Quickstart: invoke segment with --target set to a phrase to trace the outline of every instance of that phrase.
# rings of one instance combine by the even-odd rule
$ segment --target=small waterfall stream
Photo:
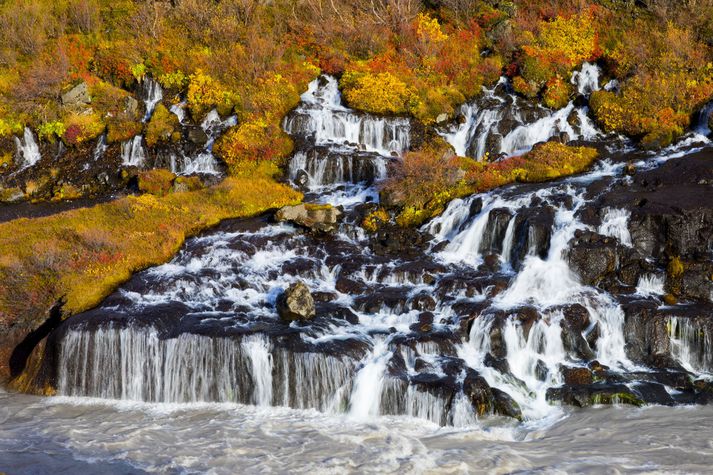
[[[17,162],[19,169],[24,169],[33,166],[42,159],[39,147],[31,130],[29,127],[25,127],[24,131],[23,138],[15,137],[15,141],[17,152]]]
[[[386,177],[388,162],[408,150],[410,125],[407,119],[377,117],[352,111],[342,104],[335,78],[323,77],[313,82],[283,126],[298,144],[288,170],[291,179],[305,190],[308,201],[342,206],[346,217],[335,236],[316,236],[288,224],[268,222],[260,218],[228,223],[211,233],[190,240],[172,262],[141,272],[98,308],[69,320],[54,333],[58,347],[58,390],[61,395],[167,402],[227,402],[317,410],[366,420],[383,415],[405,415],[444,425],[472,425],[489,413],[519,417],[529,424],[556,420],[562,413],[556,394],[566,388],[566,374],[605,366],[621,383],[596,386],[650,401],[637,385],[647,369],[628,355],[625,312],[620,301],[605,291],[585,284],[567,259],[573,242],[584,232],[599,234],[627,249],[632,247],[628,210],[612,207],[594,210],[600,224],[583,219],[604,188],[594,185],[625,180],[622,163],[603,162],[584,175],[535,186],[516,185],[451,202],[443,214],[420,229],[433,237],[429,250],[410,256],[375,253],[365,232],[357,227],[361,208],[378,202],[377,183]],[[671,353],[689,373],[711,367],[711,338],[671,320]],[[502,136],[503,151],[518,151],[540,136],[557,134],[562,120],[578,111],[572,104],[562,111],[540,111],[537,121],[525,121]],[[284,324],[276,314],[276,300],[283,290],[301,280],[315,295],[317,318],[311,322]],[[482,133],[470,127],[452,131],[458,147],[476,149],[502,126],[497,118]],[[643,276],[631,294],[658,303],[664,284],[657,272]],[[583,95],[598,87],[598,70],[589,64],[572,79]],[[517,100],[497,92],[491,90],[492,112],[512,109]],[[676,150],[639,161],[642,170],[679,155]],[[202,128],[218,131],[233,123],[211,113]],[[469,105],[473,121],[490,121]],[[134,162],[134,140],[126,161]]]
[[[554,111],[538,105],[534,107],[511,92],[506,78],[501,78],[497,85],[491,89],[484,88],[482,96],[472,102],[461,107],[462,121],[441,132],[442,136],[452,145],[459,156],[466,156],[480,160],[488,153],[492,157],[511,156],[527,152],[537,143],[546,141],[554,137],[562,137],[565,141],[576,140],[594,141],[602,136],[588,116],[588,108],[584,106],[576,106],[574,102],[569,102],[564,108]],[[585,62],[580,71],[574,71],[571,81],[576,87],[579,94],[586,97],[599,88],[599,67]]]

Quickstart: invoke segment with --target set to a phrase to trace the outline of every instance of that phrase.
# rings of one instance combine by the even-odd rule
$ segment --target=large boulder
[[[89,91],[88,85],[84,82],[82,82],[61,96],[62,102],[63,105],[72,106],[81,106],[86,105],[91,103],[91,97]]]
[[[314,299],[307,285],[300,281],[290,285],[279,297],[276,305],[278,313],[283,320],[288,321],[306,321],[311,319],[316,315]]]
[[[344,213],[340,209],[327,204],[303,204],[293,206],[286,206],[277,211],[275,217],[277,221],[289,221],[314,231],[321,232],[334,232],[337,228],[338,222]]]

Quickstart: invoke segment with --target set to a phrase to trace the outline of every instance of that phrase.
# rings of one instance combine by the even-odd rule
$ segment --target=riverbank
[[[61,317],[49,326],[56,325],[65,317],[91,308],[137,271],[169,260],[180,248],[186,239],[227,219],[255,216],[268,210],[300,202],[301,194],[290,187],[276,182],[267,173],[256,173],[248,177],[232,177],[213,187],[197,191],[172,193],[165,196],[146,195],[125,197],[115,201],[30,220],[20,219],[0,224],[0,247],[2,276],[0,286],[0,325],[3,330],[0,375],[4,379],[22,374],[33,346],[21,348],[17,346],[24,339],[35,339],[52,328],[43,328],[43,323],[51,319],[50,308],[62,300]],[[26,354],[10,356],[12,350]]]

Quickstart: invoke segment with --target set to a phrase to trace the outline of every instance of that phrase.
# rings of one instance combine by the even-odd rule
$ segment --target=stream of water
[[[49,337],[59,397],[46,399],[1,393],[0,469],[13,473],[53,472],[120,473],[217,473],[291,471],[307,473],[382,472],[451,473],[480,472],[705,472],[713,460],[713,409],[706,407],[596,407],[581,411],[561,406],[566,373],[604,367],[606,382],[596,386],[592,399],[669,405],[702,402],[675,381],[708,378],[713,370],[713,339],[700,319],[665,315],[668,367],[650,369],[629,353],[622,298],[583,283],[566,258],[576,237],[587,231],[613,240],[625,250],[633,246],[628,209],[598,208],[595,201],[615,185],[627,183],[626,161],[602,160],[588,173],[551,183],[513,186],[451,202],[443,214],[420,229],[434,238],[423,250],[382,254],[359,225],[364,212],[377,207],[377,182],[386,178],[389,164],[410,148],[410,124],[407,119],[377,117],[344,107],[334,77],[315,80],[283,125],[298,143],[289,167],[290,180],[304,188],[307,201],[341,206],[346,216],[334,236],[313,235],[293,225],[260,218],[225,223],[214,231],[190,240],[171,262],[139,273],[98,308],[70,319]],[[463,109],[464,122],[440,133],[461,153],[479,158],[489,149],[494,156],[520,153],[549,138],[603,140],[621,149],[625,145],[597,131],[588,119],[586,107],[571,103],[559,111],[522,108],[503,82]],[[318,318],[307,324],[281,322],[275,308],[278,295],[297,280],[305,283],[315,296]],[[693,132],[681,146],[628,160],[638,170],[648,170],[709,145],[708,138]],[[632,284],[627,297],[667,312],[661,300],[666,269],[655,269]],[[599,88],[598,69],[587,65],[572,80],[584,96]],[[210,138],[231,124],[212,114],[202,125]],[[142,139],[126,144],[126,160],[137,160]],[[146,109],[159,92],[151,88]]]

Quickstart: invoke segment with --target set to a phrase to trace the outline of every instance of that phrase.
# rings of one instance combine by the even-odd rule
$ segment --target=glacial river
[[[152,404],[77,398],[45,398],[0,392],[0,471],[9,474],[63,474],[206,473],[223,474],[246,473],[523,473],[710,473],[713,460],[713,407],[597,407],[584,410],[569,409],[561,419],[548,425],[524,427],[500,418],[489,418],[487,424],[465,428],[439,427],[426,421],[404,417],[380,417],[371,421],[355,421],[346,416],[326,415],[312,411],[225,404]]]

